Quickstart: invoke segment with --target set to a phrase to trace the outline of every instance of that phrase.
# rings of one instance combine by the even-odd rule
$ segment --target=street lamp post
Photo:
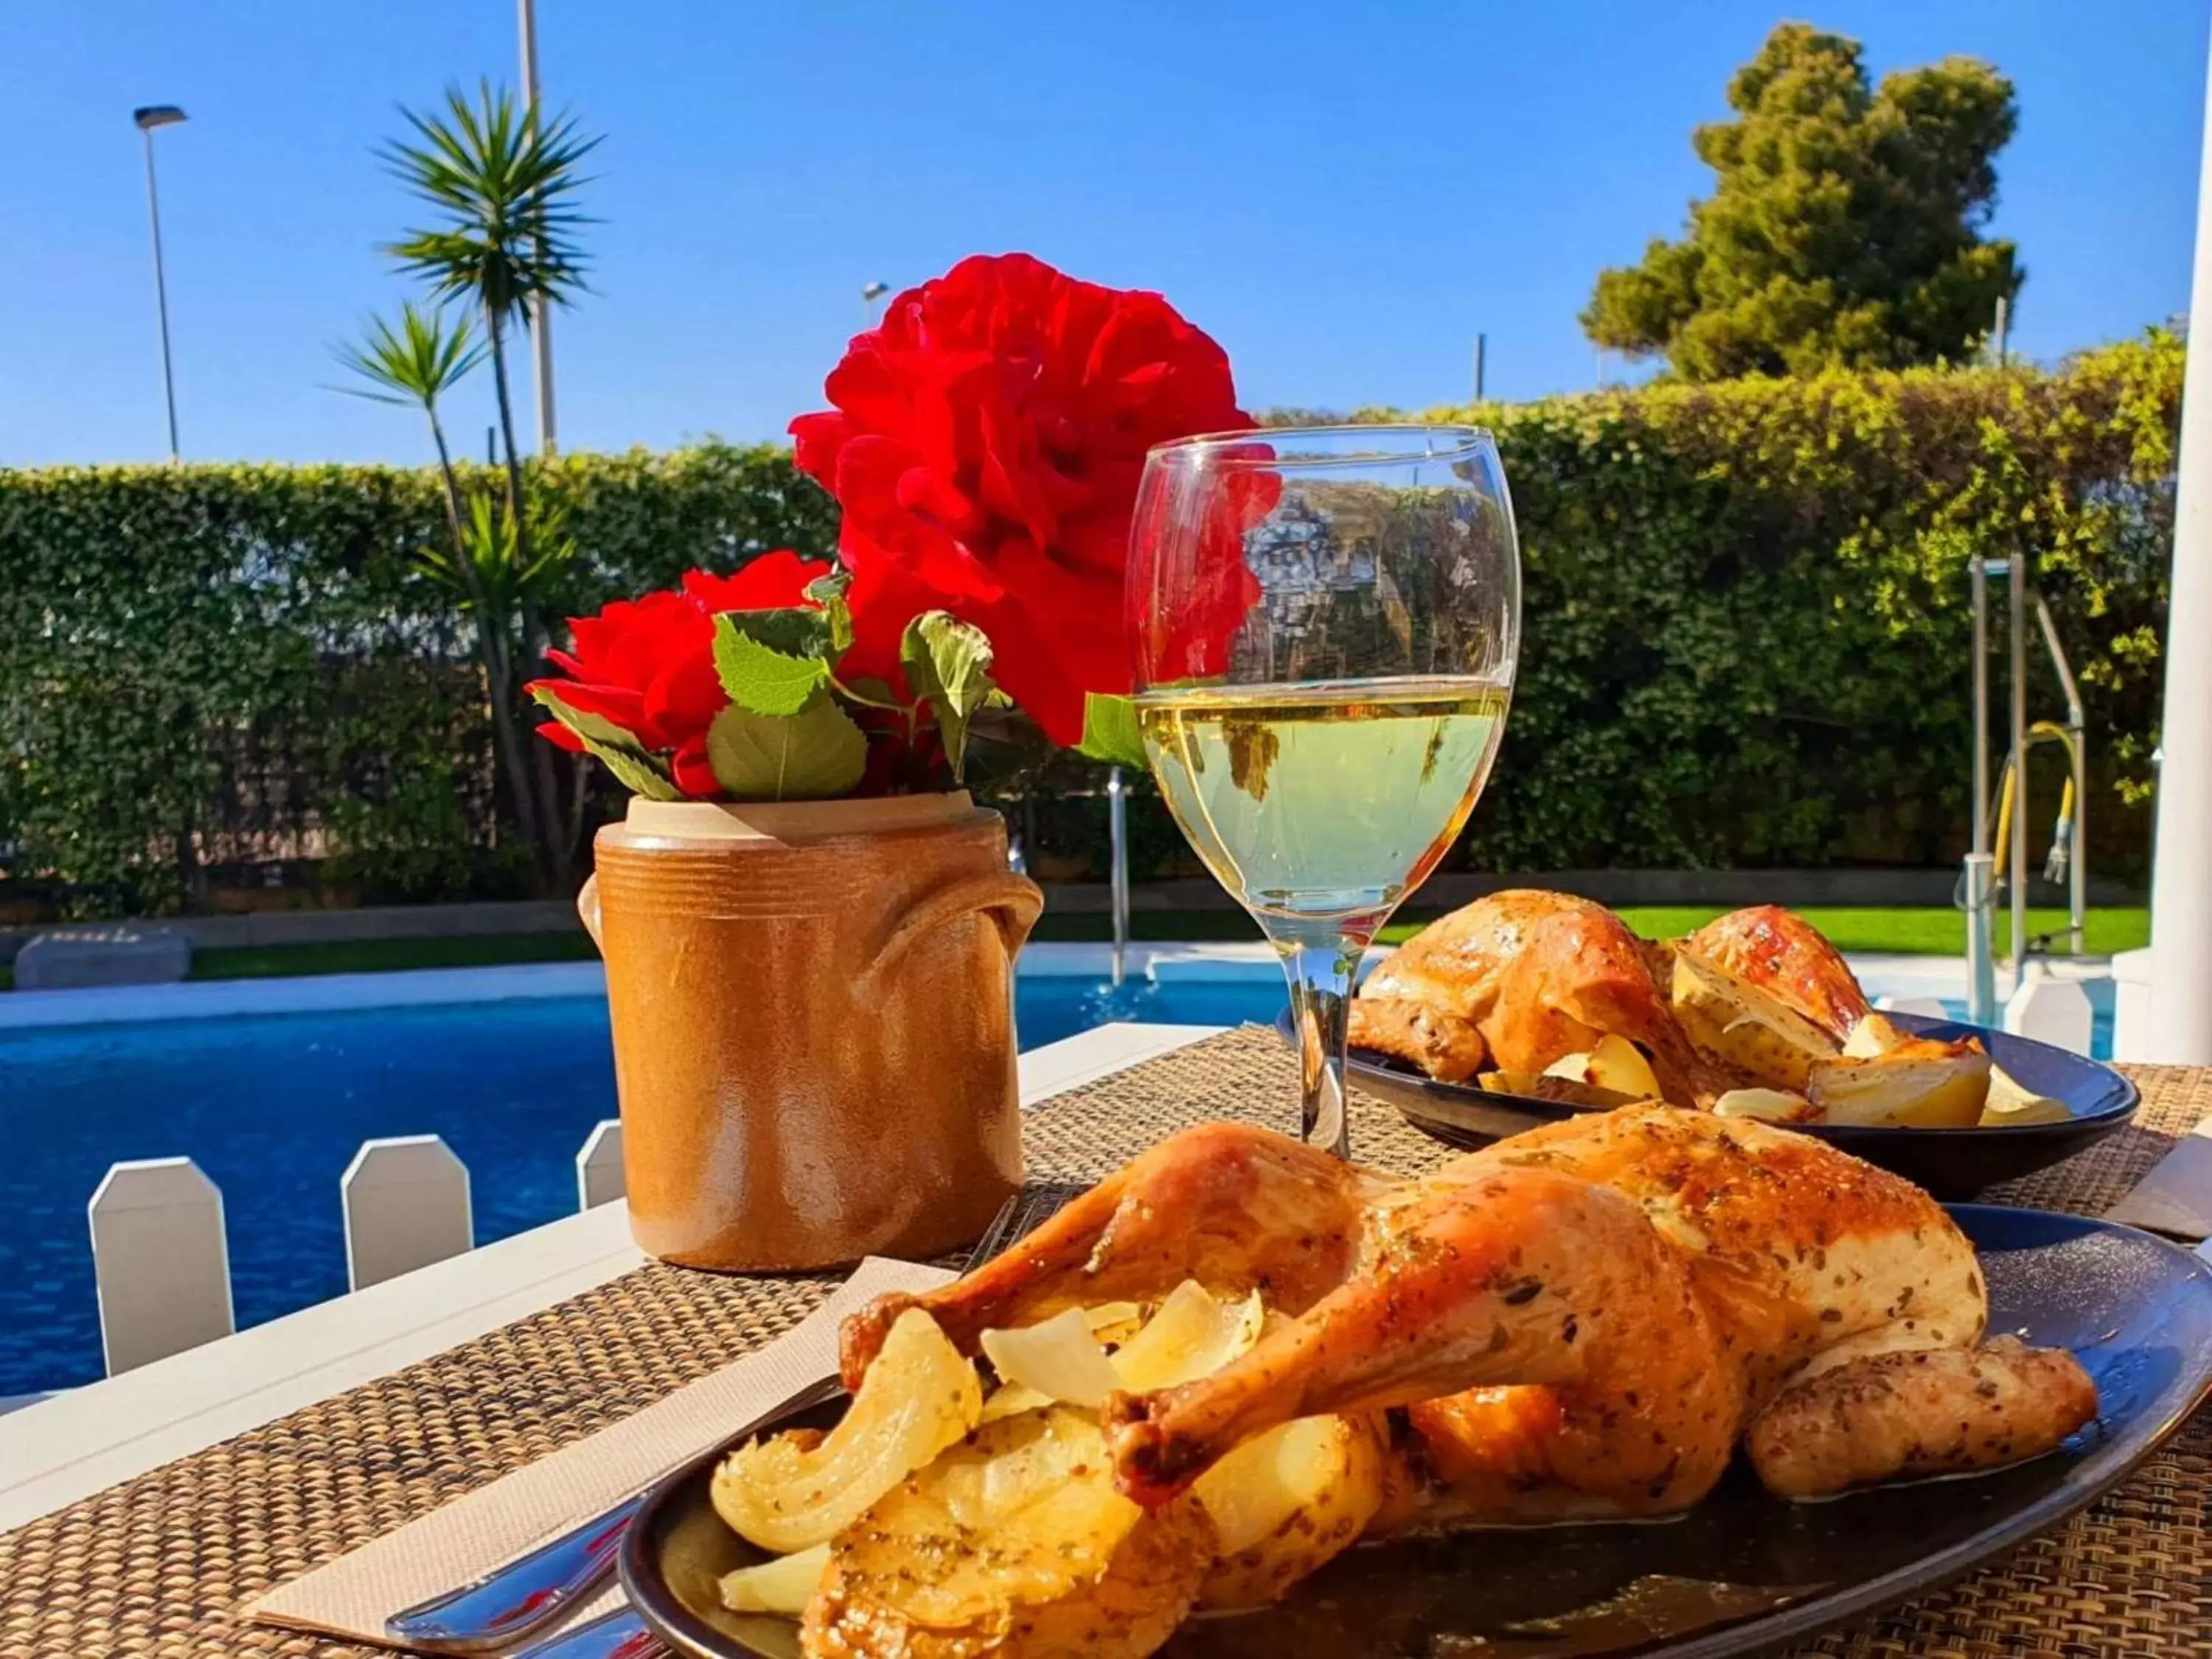
[[[133,118],[143,138],[154,269],[159,321],[163,390],[166,407],[169,453],[173,465],[180,459],[164,270],[152,135],[155,128],[186,120],[185,111],[174,106],[150,106],[134,109]]]
[[[876,321],[876,306],[890,291],[889,284],[878,279],[866,283],[860,291],[865,313],[871,325]]]

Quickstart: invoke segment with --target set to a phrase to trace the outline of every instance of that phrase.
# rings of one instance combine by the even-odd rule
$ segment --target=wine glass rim
[[[1396,422],[1372,423],[1354,422],[1244,428],[1192,434],[1156,444],[1147,457],[1169,462],[1202,455],[1217,465],[1303,468],[1371,465],[1380,461],[1455,461],[1495,452],[1496,440],[1490,428],[1461,422]],[[1242,455],[1228,452],[1236,447],[1305,438],[1355,435],[1378,440],[1375,448],[1338,454]],[[1448,434],[1453,441],[1445,447],[1421,449],[1389,445],[1390,437],[1436,439]]]

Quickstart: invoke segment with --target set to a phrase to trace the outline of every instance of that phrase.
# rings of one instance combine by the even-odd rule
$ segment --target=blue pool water
[[[0,1032],[0,1121],[13,1155],[0,1163],[0,1396],[94,1381],[102,1371],[85,1205],[109,1165],[118,1159],[188,1155],[223,1191],[237,1322],[244,1328],[344,1292],[346,1286],[337,1179],[364,1139],[423,1133],[441,1134],[471,1170],[477,1242],[488,1243],[574,1211],[574,1156],[594,1123],[617,1113],[605,1003],[596,996]],[[1034,1048],[1115,1018],[1217,1024],[1275,1018],[1284,995],[1265,979],[1127,986],[1117,993],[1093,980],[1025,975],[1018,981],[1017,1020],[1023,1047]]]

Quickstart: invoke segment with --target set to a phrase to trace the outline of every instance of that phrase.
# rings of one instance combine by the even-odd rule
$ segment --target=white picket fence
[[[222,1198],[219,1188],[187,1157],[116,1163],[88,1201],[88,1213],[106,1369],[112,1376],[233,1333],[234,1326]],[[357,1291],[470,1249],[473,1242],[470,1176],[464,1163],[435,1134],[370,1140],[363,1144],[338,1181],[350,1291]],[[611,1119],[596,1126],[574,1158],[579,1209],[588,1209],[624,1197],[621,1124]]]

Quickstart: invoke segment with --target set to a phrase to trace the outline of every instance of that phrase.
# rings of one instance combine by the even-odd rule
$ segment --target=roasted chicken
[[[1870,1008],[1846,962],[1808,922],[1778,906],[1753,907],[1723,916],[1683,939],[1664,943],[1641,940],[1614,914],[1594,902],[1557,892],[1516,889],[1485,897],[1431,925],[1370,974],[1348,1012],[1352,1047],[1399,1058],[1444,1081],[1479,1079],[1483,1065],[1508,1076],[1532,1076],[1611,1036],[1631,1042],[1648,1058],[1661,1095],[1674,1104],[1709,1109],[1734,1091],[1753,1088],[1790,1091],[1802,1115],[1818,1115],[1804,1098],[1813,1065],[1837,1056]]]
[[[1760,1123],[1651,1104],[1580,1117],[1509,1139],[1411,1181],[1388,1178],[1254,1127],[1218,1122],[1180,1133],[1135,1160],[997,1259],[926,1297],[889,1297],[848,1321],[842,1334],[845,1380],[857,1386],[900,1312],[920,1305],[963,1352],[973,1352],[985,1328],[1026,1326],[1070,1306],[1158,1297],[1188,1277],[1224,1296],[1257,1291],[1285,1318],[1226,1368],[1176,1388],[1109,1396],[1102,1417],[1118,1485],[1144,1506],[1164,1504],[1241,1442],[1294,1419],[1404,1409],[1421,1502],[1395,1506],[1389,1526],[1643,1515],[1680,1510],[1711,1487],[1741,1443],[1772,1491],[1804,1498],[1886,1478],[1976,1470],[2047,1451],[2094,1414],[2094,1387],[2070,1354],[1984,1340],[1986,1288],[1970,1244],[1941,1208],[1917,1188],[1817,1141]]]
[[[1408,1017],[1409,1009],[1426,1009],[1474,1026],[1498,1069],[1537,1073],[1567,1054],[1588,1050],[1605,1034],[1619,1035],[1635,1043],[1649,1058],[1666,1098],[1680,1104],[1709,1105],[1734,1082],[1698,1054],[1670,1010],[1662,953],[1643,942],[1611,911],[1593,902],[1549,890],[1510,890],[1485,898],[1435,922],[1370,974],[1349,1010],[1350,1040],[1353,1047],[1400,1056],[1440,1077],[1431,1059],[1435,1045]],[[1470,1074],[1462,1057],[1456,1061],[1461,1079]]]

